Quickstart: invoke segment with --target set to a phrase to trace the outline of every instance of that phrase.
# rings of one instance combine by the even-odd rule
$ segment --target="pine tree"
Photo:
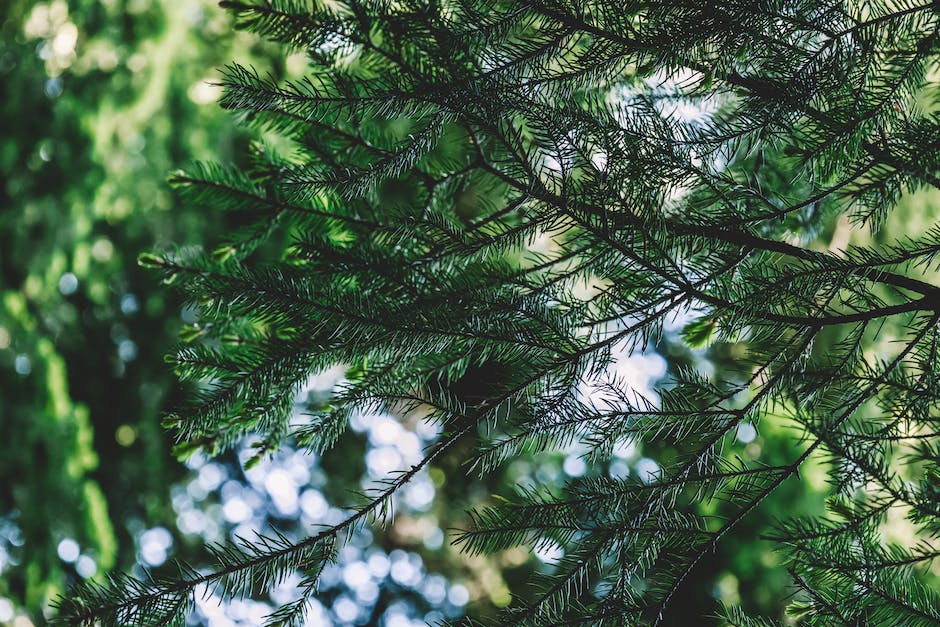
[[[905,193],[940,186],[937,62],[940,49],[940,4],[924,0],[810,1],[465,0],[418,2],[223,1],[245,28],[307,55],[306,77],[282,82],[235,63],[224,70],[222,105],[279,142],[257,145],[244,168],[200,163],[170,178],[185,202],[244,215],[245,226],[212,251],[181,249],[140,258],[185,292],[201,313],[172,362],[182,378],[201,382],[198,397],[167,420],[183,450],[226,451],[248,433],[260,434],[259,459],[289,436],[314,451],[325,451],[340,437],[351,413],[368,408],[421,408],[442,426],[442,435],[415,467],[404,469],[345,520],[295,544],[277,535],[211,549],[218,569],[201,573],[182,564],[175,579],[118,578],[77,588],[59,604],[59,620],[79,624],[180,624],[205,585],[235,596],[265,589],[297,570],[305,576],[303,597],[272,614],[271,624],[301,624],[320,570],[352,529],[387,516],[395,492],[469,433],[479,437],[468,468],[486,475],[520,454],[585,444],[590,464],[605,464],[617,444],[633,439],[669,446],[673,454],[647,479],[592,476],[554,488],[534,486],[477,511],[455,542],[473,554],[554,542],[566,551],[556,570],[535,580],[536,593],[507,608],[498,624],[656,625],[693,568],[781,485],[798,480],[807,459],[825,459],[834,491],[823,517],[784,520],[769,533],[783,552],[798,592],[789,610],[809,625],[927,625],[940,623],[940,599],[929,567],[940,552],[940,480],[937,408],[940,401],[940,287],[934,284],[940,240],[938,227],[885,242],[879,235]],[[659,340],[676,316],[693,317],[682,332],[688,344],[737,345],[739,355],[720,378],[675,364],[651,400],[607,373],[613,350],[640,350]],[[800,448],[785,465],[743,459],[730,446],[739,427],[771,419],[787,421]],[[311,374],[337,364],[350,366],[349,384],[299,424],[290,414],[295,392]],[[871,241],[828,251],[812,245],[821,231],[846,218]],[[907,519],[913,540],[903,547],[884,539],[885,520]],[[723,616],[731,624],[762,624],[731,608]],[[721,504],[707,517],[695,504]]]

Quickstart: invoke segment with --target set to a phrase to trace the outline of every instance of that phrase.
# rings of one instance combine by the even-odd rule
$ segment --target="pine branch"
[[[921,540],[938,530],[935,496],[940,288],[928,281],[940,255],[939,230],[846,246],[838,255],[814,251],[812,241],[843,215],[874,228],[887,222],[904,193],[938,184],[940,126],[928,100],[928,71],[937,61],[940,21],[934,4],[877,0],[862,7],[831,1],[672,3],[461,0],[452,4],[270,1],[224,3],[241,27],[307,53],[308,74],[287,82],[235,64],[224,71],[222,107],[239,111],[250,126],[291,143],[289,159],[259,148],[244,170],[199,164],[171,179],[184,199],[249,218],[210,255],[184,250],[140,259],[185,291],[200,313],[173,362],[181,376],[205,387],[175,423],[180,437],[209,449],[232,445],[248,431],[261,433],[264,454],[290,433],[313,451],[331,447],[355,410],[424,410],[448,431],[418,465],[396,477],[345,521],[293,544],[277,538],[214,550],[221,568],[206,574],[184,567],[177,580],[124,580],[78,589],[60,605],[66,618],[139,623],[182,620],[197,587],[209,584],[243,595],[296,569],[309,570],[299,598],[272,613],[270,620],[299,625],[316,588],[316,572],[343,533],[386,514],[393,493],[473,428],[480,439],[467,467],[492,478],[514,457],[581,448],[592,469],[584,479],[520,490],[517,499],[475,511],[456,543],[475,554],[554,541],[566,552],[556,569],[538,576],[536,597],[497,616],[496,624],[656,624],[702,560],[814,457],[829,465],[832,492],[826,516],[782,522],[771,538],[786,553],[800,597],[789,609],[811,623],[927,624],[936,618],[917,568],[938,556],[932,542],[886,548],[876,530],[889,516],[906,510]],[[614,356],[683,341],[691,347],[732,345],[739,356],[712,381],[673,362],[653,399],[613,372]],[[744,462],[728,448],[737,428],[771,418],[791,422],[806,443],[783,464]],[[311,373],[339,364],[352,365],[357,375],[304,425],[288,425],[294,394]],[[674,451],[655,476],[619,481],[600,476],[617,445],[628,440]],[[872,347],[903,341],[891,359],[872,359]],[[723,616],[732,624],[763,624],[731,608]],[[681,334],[669,330],[668,319],[692,313]],[[706,519],[700,502],[720,513]]]

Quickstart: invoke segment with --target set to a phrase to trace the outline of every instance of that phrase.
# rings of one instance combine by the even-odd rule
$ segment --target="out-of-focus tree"
[[[134,260],[139,252],[149,247],[200,240],[223,224],[224,216],[176,206],[164,180],[171,167],[191,159],[233,153],[233,146],[244,141],[229,117],[215,107],[214,69],[233,55],[264,65],[265,54],[258,44],[233,34],[229,17],[211,2],[196,0],[158,2],[61,0],[38,2],[11,0],[0,4],[0,219],[0,426],[5,440],[0,462],[0,592],[5,616],[14,604],[40,622],[50,599],[72,581],[134,564],[135,536],[144,525],[173,525],[167,486],[185,471],[172,458],[159,424],[165,401],[175,387],[161,360],[178,331],[181,303],[141,273]]]

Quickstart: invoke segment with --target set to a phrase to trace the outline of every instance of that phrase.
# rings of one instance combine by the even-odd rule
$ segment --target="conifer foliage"
[[[283,82],[235,64],[224,70],[222,105],[280,142],[256,146],[245,168],[201,163],[171,177],[184,202],[243,215],[244,226],[211,252],[182,249],[140,258],[186,292],[201,313],[186,343],[171,360],[182,378],[201,382],[199,397],[167,420],[181,447],[219,453],[250,433],[260,434],[259,457],[290,436],[316,452],[330,448],[355,410],[420,408],[443,427],[420,464],[402,469],[342,523],[316,530],[298,545],[277,536],[212,548],[218,569],[198,572],[182,565],[174,579],[119,578],[74,589],[59,605],[60,620],[81,624],[180,624],[207,584],[233,596],[265,589],[299,570],[305,596],[270,616],[271,624],[300,624],[319,571],[353,528],[387,516],[394,493],[467,433],[479,434],[470,471],[488,474],[516,456],[584,444],[589,464],[604,464],[618,444],[632,440],[668,445],[672,453],[648,479],[591,474],[561,486],[529,488],[476,512],[455,541],[466,552],[485,554],[553,541],[565,549],[564,559],[499,616],[498,624],[656,625],[691,570],[751,512],[814,457],[826,462],[834,490],[824,517],[790,519],[769,530],[789,564],[797,594],[790,610],[809,625],[930,625],[940,623],[940,597],[927,578],[940,549],[940,288],[935,282],[940,229],[829,251],[812,245],[815,235],[840,219],[877,233],[905,192],[940,186],[937,62],[940,49],[940,5],[931,0],[652,0],[223,1],[241,26],[307,56],[305,77]],[[674,365],[652,400],[608,373],[613,351],[647,348],[677,316],[691,318],[683,334],[689,344],[735,343],[741,355],[721,378]],[[790,423],[798,448],[790,461],[777,465],[740,459],[729,447],[739,426],[769,419]],[[337,364],[350,366],[349,382],[332,401],[299,421],[290,413],[297,390],[312,374]],[[903,547],[884,540],[883,524],[905,518],[915,540]],[[720,501],[720,515],[703,516],[694,504]],[[726,621],[751,624],[731,608]]]

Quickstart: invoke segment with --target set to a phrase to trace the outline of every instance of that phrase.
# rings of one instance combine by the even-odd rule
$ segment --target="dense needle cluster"
[[[239,213],[245,226],[212,252],[181,250],[141,257],[189,294],[200,318],[172,362],[183,378],[201,382],[201,394],[167,421],[183,446],[218,453],[250,433],[260,434],[259,457],[290,436],[312,450],[325,451],[342,433],[352,412],[372,408],[422,410],[443,428],[422,462],[394,476],[344,523],[316,530],[299,545],[277,536],[213,549],[218,569],[144,581],[123,577],[78,588],[59,603],[60,619],[85,624],[181,624],[205,584],[236,595],[264,589],[299,570],[305,596],[271,616],[274,624],[301,624],[320,569],[352,529],[386,515],[392,494],[469,432],[479,435],[471,471],[488,474],[519,454],[556,450],[580,441],[590,463],[604,463],[618,444],[632,440],[668,445],[672,452],[650,480],[589,475],[548,491],[534,487],[477,512],[456,541],[466,552],[483,553],[552,541],[566,550],[558,568],[537,578],[535,593],[506,609],[499,624],[655,625],[692,568],[765,499],[815,457],[828,463],[835,493],[823,518],[789,520],[766,532],[778,542],[799,592],[791,609],[809,625],[930,625],[940,623],[940,597],[925,578],[940,549],[940,340],[939,227],[894,241],[827,251],[811,245],[820,231],[841,220],[877,232],[906,191],[940,186],[940,121],[937,117],[940,5],[930,0],[668,0],[557,0],[325,1],[223,2],[243,27],[306,54],[309,68],[301,81],[278,81],[236,64],[225,69],[223,104],[288,149],[259,145],[244,168],[202,163],[171,177],[185,202]],[[690,344],[735,343],[741,356],[719,378],[674,365],[651,400],[607,373],[613,351],[644,349],[675,319],[690,318],[684,334]],[[798,452],[780,466],[742,459],[727,450],[740,424],[760,424],[769,414],[792,425]],[[300,423],[290,417],[297,390],[312,374],[338,364],[349,365],[349,383]],[[898,547],[882,540],[882,524],[898,516],[910,522],[918,542]],[[719,500],[721,515],[701,516],[694,504]],[[603,381],[595,395],[583,394],[584,380]],[[750,624],[732,608],[726,620]]]

